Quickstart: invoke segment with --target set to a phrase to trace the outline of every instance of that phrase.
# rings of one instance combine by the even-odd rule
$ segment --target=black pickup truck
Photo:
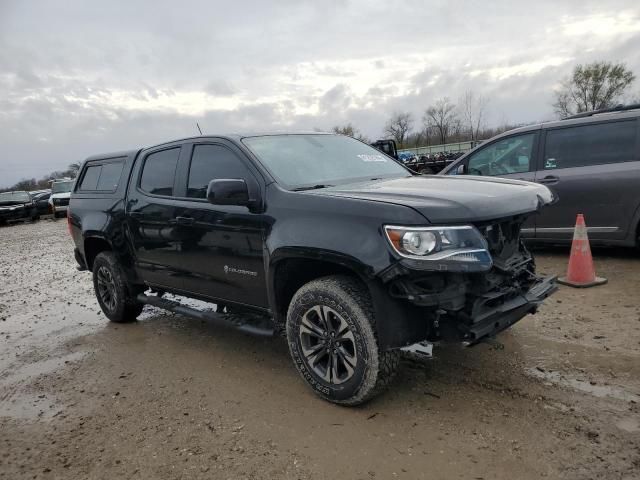
[[[188,315],[225,322],[242,330],[262,334],[285,333],[295,367],[318,395],[333,402],[355,406],[371,398],[388,385],[398,365],[400,350],[422,351],[435,342],[452,341],[474,345],[535,312],[542,300],[556,290],[554,279],[536,277],[533,258],[520,240],[520,228],[525,219],[554,200],[546,186],[520,181],[484,177],[418,176],[375,148],[345,136],[315,133],[235,136],[203,136],[175,141],[145,149],[90,157],[84,163],[71,196],[68,220],[79,268],[92,270],[96,296],[105,315],[114,322],[134,321],[146,303]],[[178,301],[181,295],[211,303],[211,310],[197,310]]]

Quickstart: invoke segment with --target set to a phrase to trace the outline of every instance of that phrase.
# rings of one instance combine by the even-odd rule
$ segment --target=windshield
[[[0,203],[7,202],[16,202],[27,203],[31,201],[31,197],[27,192],[21,191],[13,192],[0,193]]]
[[[73,183],[72,179],[71,181],[55,182],[52,185],[52,193],[66,193],[71,191]]]
[[[408,171],[391,158],[366,144],[346,136],[315,134],[295,134],[252,137],[244,138],[243,142],[258,158],[279,182],[290,188],[297,188],[322,185],[327,186],[367,179],[386,177],[411,176]]]

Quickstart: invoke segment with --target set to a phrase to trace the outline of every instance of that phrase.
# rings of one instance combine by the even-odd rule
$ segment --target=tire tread
[[[144,305],[140,303],[135,299],[136,289],[126,281],[126,277],[114,253],[110,251],[102,251],[96,256],[93,263],[94,278],[98,267],[104,263],[111,271],[117,286],[122,294],[124,292],[122,303],[114,314],[109,314],[103,308],[103,311],[110,320],[116,323],[125,323],[134,322],[143,310]],[[96,289],[96,297],[98,297],[97,288]],[[102,308],[101,302],[98,300],[101,307]],[[94,281],[94,289],[95,287],[95,279]]]
[[[368,383],[362,385],[353,397],[342,400],[338,400],[319,394],[331,402],[344,405],[355,406],[366,402],[387,389],[394,379],[400,363],[400,356],[398,351],[379,351],[375,315],[369,292],[364,285],[356,279],[345,275],[333,275],[314,280],[301,287],[291,301],[287,318],[288,322],[294,303],[306,295],[323,290],[329,290],[338,296],[346,296],[343,300],[348,302],[350,300],[356,304],[357,309],[361,310],[371,327],[372,338],[374,345],[367,345],[368,349],[375,348],[377,352],[377,364],[372,367],[377,369]],[[363,335],[366,340],[367,335]]]

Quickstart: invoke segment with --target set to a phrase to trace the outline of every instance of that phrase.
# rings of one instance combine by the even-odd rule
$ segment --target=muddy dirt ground
[[[640,479],[640,256],[632,251],[596,251],[597,272],[609,278],[609,284],[596,289],[576,290],[564,287],[534,316],[530,316],[498,337],[504,348],[484,344],[471,349],[440,347],[431,361],[404,360],[399,376],[388,393],[360,408],[343,408],[319,401],[297,376],[283,340],[258,338],[149,308],[140,322],[126,325],[109,324],[101,313],[93,294],[90,273],[76,271],[65,221],[43,221],[0,228],[0,479],[44,478],[75,479],[101,478],[162,479],[402,479]],[[540,271],[561,274],[566,264],[566,249],[536,251]]]

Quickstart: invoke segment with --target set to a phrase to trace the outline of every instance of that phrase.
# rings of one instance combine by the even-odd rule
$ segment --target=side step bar
[[[268,322],[261,318],[260,324],[253,324],[249,323],[240,315],[226,314],[209,311],[203,311],[192,308],[175,301],[165,299],[152,295],[138,294],[137,299],[139,302],[197,319],[208,321],[221,326],[230,327],[243,332],[254,335],[269,337],[275,335],[275,330],[272,325],[267,325]]]

